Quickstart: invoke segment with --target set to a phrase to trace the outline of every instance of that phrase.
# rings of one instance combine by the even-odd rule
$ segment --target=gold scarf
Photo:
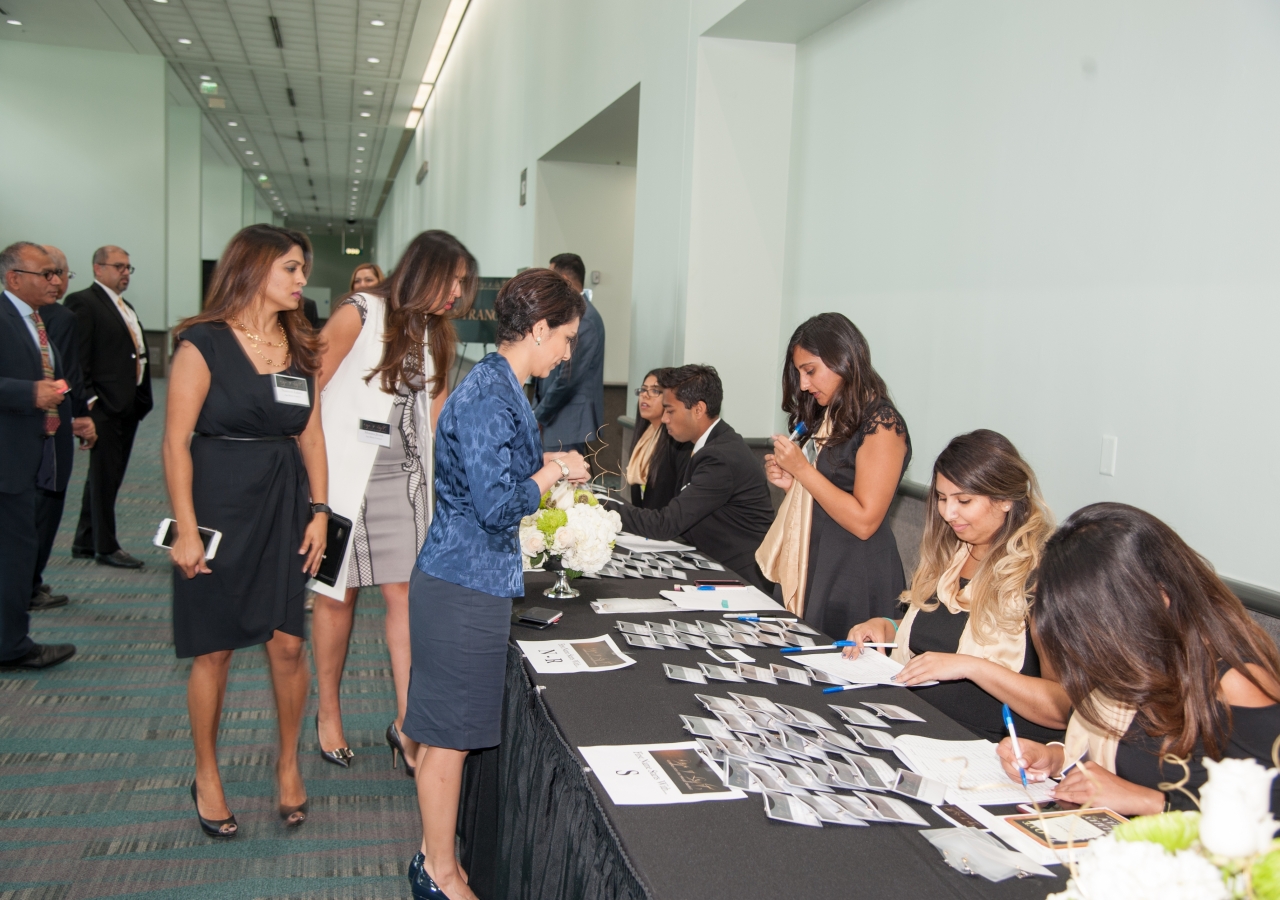
[[[659,431],[663,426],[651,423],[633,447],[630,455],[625,475],[626,481],[629,485],[637,485],[644,486],[647,482],[653,454],[659,439]]]
[[[974,636],[971,617],[961,633],[956,653],[986,659],[1017,673],[1021,671],[1025,660],[1027,633],[1025,625],[1015,634],[1001,633],[995,642],[987,644],[979,643]],[[960,543],[949,565],[940,578],[937,587],[937,598],[951,615],[972,609],[972,580],[961,590],[959,586],[960,574],[967,557],[967,545]],[[906,613],[895,638],[897,646],[891,657],[903,665],[913,656],[909,648],[911,629],[920,608],[912,606]]]
[[[812,525],[813,507],[813,496],[795,479],[785,497],[768,532],[754,555],[764,577],[781,586],[784,607],[798,617],[804,614],[808,559]],[[830,431],[830,423],[825,418],[813,439],[820,452]]]
[[[1083,756],[1114,774],[1116,769],[1116,758],[1119,740],[1128,730],[1136,714],[1136,708],[1115,701],[1094,692],[1092,699],[1100,717],[1111,730],[1100,730],[1077,713],[1073,713],[1069,721],[1064,741],[1064,765],[1077,761]]]

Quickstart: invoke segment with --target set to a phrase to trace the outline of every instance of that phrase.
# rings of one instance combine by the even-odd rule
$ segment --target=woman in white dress
[[[396,715],[386,732],[394,767],[407,748],[406,771],[412,776],[417,746],[401,736],[410,669],[408,582],[430,521],[432,506],[432,445],[435,422],[447,394],[447,376],[455,355],[456,335],[450,319],[464,313],[474,298],[478,282],[477,261],[454,236],[434,229],[414,238],[386,282],[341,300],[323,331],[325,344],[318,382],[330,472],[329,507],[354,524],[340,573],[333,587],[312,581],[316,593],[312,632],[319,696],[316,730],[323,759],[346,768],[353,755],[344,734],[339,695],[359,588],[379,585],[386,604],[386,635],[397,699]]]

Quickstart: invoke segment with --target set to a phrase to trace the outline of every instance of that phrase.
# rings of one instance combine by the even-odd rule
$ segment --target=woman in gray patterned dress
[[[339,302],[324,330],[325,348],[319,382],[322,417],[332,432],[325,437],[333,491],[328,505],[354,523],[352,535],[335,587],[312,582],[317,593],[312,630],[319,694],[316,730],[323,759],[346,768],[353,756],[343,732],[340,687],[360,587],[380,586],[386,605],[386,635],[397,699],[396,716],[385,732],[394,765],[407,748],[412,760],[417,748],[401,735],[409,679],[408,581],[432,515],[432,431],[447,392],[447,375],[453,361],[457,337],[449,319],[464,312],[476,294],[477,263],[463,245],[445,231],[427,231],[413,240],[386,282]]]

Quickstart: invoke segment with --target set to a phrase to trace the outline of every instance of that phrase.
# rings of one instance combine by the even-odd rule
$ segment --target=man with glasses
[[[63,514],[67,488],[75,458],[75,442],[78,437],[82,449],[90,449],[96,439],[96,430],[90,415],[80,369],[80,355],[75,314],[60,303],[55,302],[41,308],[41,316],[56,353],[60,356],[71,391],[64,397],[71,416],[65,416],[54,438],[56,466],[55,483],[49,487],[37,487],[36,516],[37,555],[30,610],[36,611],[65,605],[69,600],[66,594],[54,594],[50,585],[44,583],[43,576]],[[46,245],[42,247],[52,260],[61,280],[55,300],[61,300],[75,274],[69,270],[65,254],[56,246]]]
[[[63,285],[62,276],[54,262],[39,245],[19,241],[0,251],[0,274],[5,290],[0,302],[0,668],[40,669],[66,661],[76,652],[73,645],[36,644],[29,635],[29,604],[37,552],[35,528],[37,486],[50,487],[56,480],[54,436],[70,414],[63,407],[67,387],[61,355],[50,340],[40,311],[56,301]]]
[[[126,251],[110,245],[99,248],[93,255],[94,285],[68,296],[65,305],[77,315],[83,381],[91,402],[91,413],[98,439],[92,450],[80,516],[72,546],[73,558],[94,558],[99,564],[130,569],[142,568],[143,562],[122,550],[116,538],[115,501],[126,470],[138,424],[152,408],[152,390],[143,330],[133,307],[122,297],[135,270]]]

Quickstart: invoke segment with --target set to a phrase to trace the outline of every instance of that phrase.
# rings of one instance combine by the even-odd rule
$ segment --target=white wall
[[[201,174],[202,196],[202,259],[214,260],[219,259],[231,237],[243,226],[242,187],[245,177],[242,169],[207,157],[202,161]]]
[[[92,284],[91,254],[101,244],[117,244],[128,251],[137,270],[126,296],[137,309],[145,329],[166,328],[166,120],[164,59],[157,57],[5,41],[0,46],[0,122],[4,130],[0,146],[0,247],[19,239],[55,244],[64,250],[77,277],[69,289],[80,290]]]
[[[588,271],[600,271],[601,283],[585,285],[592,290],[592,302],[601,315],[606,331],[604,381],[627,383],[631,324],[632,257],[635,211],[635,167],[540,161],[537,167],[533,264],[544,266],[558,252],[576,252],[582,257]]]
[[[806,316],[826,310],[844,311],[867,333],[875,358],[911,428],[916,457],[908,477],[926,481],[933,458],[953,435],[979,427],[995,428],[1011,438],[1034,465],[1060,518],[1088,502],[1110,499],[1132,503],[1163,517],[1228,576],[1280,589],[1279,531],[1265,488],[1280,445],[1274,339],[1280,326],[1280,115],[1280,12],[1265,0],[1150,0],[1035,3],[902,0],[869,4],[798,46],[784,325],[780,338]],[[1120,439],[1115,477],[1098,474],[1102,435]]]
[[[176,325],[181,319],[199,313],[201,303],[202,195],[201,160],[201,111],[195,107],[170,105],[167,111],[166,179],[167,183],[167,328]]]
[[[780,398],[780,377],[774,361],[781,310],[795,46],[791,44],[704,38],[699,41],[692,168],[687,285],[682,361],[715,365],[726,389],[722,415],[741,435],[768,436]]]

